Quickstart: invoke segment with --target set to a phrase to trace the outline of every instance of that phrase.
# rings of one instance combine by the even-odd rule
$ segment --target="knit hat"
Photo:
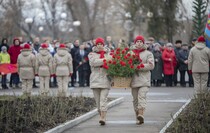
[[[61,44],[60,43],[59,48],[66,48],[66,45],[65,44]]]
[[[44,43],[40,45],[42,46],[40,47],[44,48],[48,48],[48,44]]]
[[[7,47],[6,46],[2,46],[1,51],[7,50]]]
[[[205,42],[205,38],[202,36],[200,36],[197,40],[197,42]]]
[[[24,43],[23,49],[30,49],[30,45],[26,43],[25,45]]]
[[[136,37],[134,43],[135,43],[139,40],[141,40],[143,43],[143,45],[145,41],[143,36],[140,35]]]
[[[104,39],[100,37],[96,39],[95,44],[98,45],[100,43],[104,45]]]

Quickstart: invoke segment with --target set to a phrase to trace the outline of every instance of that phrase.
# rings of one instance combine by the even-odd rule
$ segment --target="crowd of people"
[[[194,86],[192,75],[189,71],[187,65],[188,67],[188,58],[190,49],[195,45],[196,39],[193,39],[191,44],[184,43],[180,40],[176,40],[175,44],[169,43],[162,44],[156,43],[154,37],[149,37],[145,43],[147,45],[147,49],[153,53],[155,60],[155,67],[153,71],[152,69],[151,80],[152,86],[162,86],[163,82],[168,86],[177,86],[178,81],[180,81],[180,86],[185,87],[188,82],[190,88]],[[73,63],[73,73],[69,81],[68,87],[74,87],[78,78],[79,87],[89,86],[90,78],[91,71],[88,58],[88,54],[92,51],[92,48],[95,44],[95,40],[88,41],[86,42],[80,43],[79,39],[72,42],[74,43],[66,42],[65,44],[71,55],[73,60],[72,65]],[[24,43],[22,38],[15,38],[12,45],[9,45],[7,39],[3,37],[0,47],[0,63],[7,63],[16,64],[18,56],[21,52],[21,47]],[[20,79],[18,73],[12,73],[10,77],[9,83],[9,88],[6,84],[7,80],[7,75],[2,75],[2,81],[1,79],[3,89],[14,88],[20,88]],[[132,43],[129,45],[122,39],[119,40],[118,44],[113,42],[111,36],[106,36],[105,46],[108,47],[111,51],[119,47],[128,47],[134,44]],[[51,55],[54,56],[56,53],[60,43],[58,40],[53,40],[51,43],[49,40],[45,40],[43,43],[47,44]],[[39,52],[41,45],[39,37],[35,38],[33,44],[32,42],[28,42],[32,48],[32,53],[36,56]],[[51,77],[49,87],[58,87],[57,82],[57,77]],[[33,82],[33,88],[37,88],[36,81],[34,77]],[[208,87],[210,84],[209,79],[208,81]],[[179,76],[177,77],[179,71]],[[186,79],[186,74],[188,75]],[[180,77],[180,79],[177,78]]]
[[[141,67],[132,78],[131,87],[131,91],[133,98],[133,104],[137,120],[137,124],[144,124],[144,114],[146,106],[146,95],[151,85],[160,87],[163,82],[169,87],[178,85],[178,78],[177,73],[180,72],[180,86],[186,87],[186,83],[185,74],[188,73],[188,79],[189,87],[194,87],[196,92],[203,90],[206,90],[209,85],[209,72],[210,50],[206,46],[204,37],[202,36],[192,41],[190,45],[182,42],[181,40],[176,40],[175,44],[170,43],[160,44],[155,42],[153,37],[148,38],[146,42],[143,36],[137,36],[134,41],[134,42],[128,45],[123,39],[120,39],[118,45],[114,44],[110,36],[107,36],[106,43],[103,38],[99,38],[80,44],[80,40],[75,40],[73,44],[68,42],[62,43],[56,40],[52,41],[46,40],[40,45],[39,38],[35,38],[34,43],[27,42],[25,43],[19,38],[14,38],[13,44],[9,46],[6,38],[2,39],[2,43],[0,46],[0,64],[17,64],[18,69],[17,73],[12,73],[10,77],[9,86],[13,88],[22,88],[24,95],[31,96],[32,86],[36,88],[35,76],[39,76],[40,86],[40,95],[49,95],[49,86],[58,86],[57,95],[60,96],[67,96],[68,94],[67,88],[70,86],[75,87],[78,78],[79,80],[79,86],[82,87],[88,86],[93,90],[93,94],[95,99],[100,117],[99,124],[105,125],[107,106],[107,98],[111,86],[111,82],[107,75],[107,71],[102,66],[107,57],[112,55],[108,52],[117,48],[129,48],[142,60]],[[7,82],[7,75],[1,72],[2,78],[1,82],[3,89],[8,89]],[[22,83],[21,87],[19,87],[21,78]],[[53,78],[53,81],[51,85],[51,78]]]

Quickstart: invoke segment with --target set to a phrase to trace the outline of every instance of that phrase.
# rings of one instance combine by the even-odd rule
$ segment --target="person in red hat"
[[[93,91],[94,96],[99,114],[100,114],[100,118],[99,122],[101,125],[105,125],[106,123],[107,104],[107,98],[111,85],[111,81],[108,79],[106,70],[103,66],[104,62],[109,55],[109,49],[104,47],[104,39],[102,38],[97,38],[95,42],[96,46],[94,46],[92,50],[94,50],[88,55],[89,61],[89,63],[91,67],[90,83],[90,87]]]
[[[57,47],[57,52],[54,57],[53,65],[54,71],[57,77],[58,85],[58,91],[57,95],[60,97],[64,97],[68,95],[67,88],[68,90],[68,86],[69,76],[71,76],[73,72],[72,59],[72,57],[69,52],[68,49],[65,44],[60,44],[58,48]]]
[[[205,42],[205,38],[202,36],[200,36],[195,44],[195,45],[190,51],[188,59],[188,69],[190,73],[192,73],[193,78],[194,82],[194,90],[196,94],[201,93],[206,90],[207,90],[207,86],[208,76],[209,69],[210,53],[210,49],[206,46]]]
[[[39,49],[39,51],[37,55],[36,60],[35,73],[38,77],[39,75],[40,87],[40,94],[45,96],[49,94],[49,83],[50,77],[53,73],[53,58],[48,48],[48,44],[43,43]]]
[[[131,48],[135,54],[136,55],[139,57],[139,65],[137,66],[137,70],[138,70],[134,76],[133,76],[131,84],[131,88],[133,99],[133,104],[136,115],[137,122],[135,123],[138,124],[143,124],[144,122],[144,114],[146,106],[146,95],[151,85],[151,73],[150,71],[154,69],[154,57],[152,53],[148,50],[147,49],[147,45],[145,44],[145,40],[143,36],[137,36],[135,39],[134,43],[135,43]]]
[[[29,96],[31,95],[33,80],[35,77],[35,64],[36,60],[35,56],[32,52],[32,50],[29,44],[25,43],[23,47],[19,56],[18,57],[17,61],[18,67],[18,72],[22,81],[22,85],[23,95]]]

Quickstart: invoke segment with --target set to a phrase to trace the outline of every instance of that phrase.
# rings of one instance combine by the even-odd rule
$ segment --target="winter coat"
[[[84,50],[84,54],[83,57],[80,53],[80,50],[75,53],[76,64],[79,64],[80,62],[84,62],[80,65],[76,66],[76,69],[79,71],[88,70],[89,66],[88,61],[88,56],[87,58],[88,54],[89,53]]]
[[[7,40],[8,39],[4,38],[3,37],[2,42],[0,46],[0,51],[1,53],[1,49],[4,45],[7,49],[7,53],[9,49],[9,45],[4,43],[5,39],[7,42]]]
[[[203,43],[196,43],[196,44],[190,51],[188,59],[188,69],[195,73],[207,73],[209,72],[209,68],[210,54],[210,49],[206,47],[207,46]]]
[[[51,54],[48,49],[42,48],[41,49],[40,47],[39,52],[36,58],[36,66],[35,73],[39,75],[40,76],[49,76],[53,74],[54,74],[53,71],[53,58]]]
[[[73,61],[73,67],[75,68],[79,65],[76,60],[78,59],[76,57],[75,59],[75,54],[76,54],[78,50],[79,52],[79,46],[75,46],[74,44],[74,48],[71,49],[71,54]]]
[[[154,68],[151,72],[152,76],[152,80],[162,80],[163,68],[162,54],[161,51],[153,51],[154,58],[155,62],[155,67]],[[155,61],[158,60],[157,62]]]
[[[141,64],[145,65],[144,66],[144,67],[139,69],[136,74],[134,74],[133,78],[132,76],[131,86],[132,88],[145,87],[150,87],[151,85],[151,73],[150,71],[154,69],[154,57],[152,53],[153,52],[151,52],[147,50],[146,51],[147,47],[145,47],[145,50],[139,53],[139,55],[142,61]],[[130,48],[133,49],[135,49],[135,44],[134,46]]]
[[[181,48],[180,48],[174,48],[174,50],[176,57],[176,66],[174,67],[179,68],[180,62],[179,64],[178,55],[181,49],[182,50]]]
[[[21,53],[21,49],[20,45],[12,45],[9,49],[8,54],[9,52],[11,63],[12,64],[16,64],[17,62],[18,55]]]
[[[163,51],[162,55],[163,65],[163,73],[166,75],[173,75],[174,73],[174,68],[176,67],[177,63],[176,56],[174,50],[169,51],[167,48]],[[171,59],[171,61],[168,60]]]
[[[59,48],[58,47],[57,52],[54,57],[53,66],[54,71],[57,77],[58,76],[68,76],[73,73],[72,61],[72,57],[69,53],[67,48]]]
[[[103,64],[103,60],[106,58],[100,58],[100,54],[97,53],[98,51],[97,47],[93,47],[93,52],[89,53],[88,57],[89,59],[89,63],[91,67],[90,84],[90,88],[110,88],[111,86],[111,82],[108,77],[107,74],[106,70],[100,66],[104,65]],[[109,50],[108,48],[104,48],[106,52],[105,57],[109,56]]]
[[[185,64],[184,61],[187,60],[188,60],[189,50],[185,50],[183,49],[179,51],[177,56],[179,63],[179,70],[181,71],[188,70],[188,64]]]
[[[18,57],[17,61],[18,65],[18,72],[20,76],[21,79],[34,79],[35,75],[35,64],[36,60],[35,56],[32,52],[31,49],[23,49],[22,48],[21,53]]]
[[[1,52],[0,55],[0,64],[6,63],[10,63],[10,55],[7,53],[5,53]]]
[[[36,42],[35,44],[34,42],[33,48],[34,46],[34,50],[36,50],[37,54],[39,52],[40,44]]]

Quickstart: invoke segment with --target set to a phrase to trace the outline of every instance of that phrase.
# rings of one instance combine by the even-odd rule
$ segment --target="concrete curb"
[[[176,112],[168,123],[163,127],[159,133],[165,133],[166,129],[171,125],[174,119],[176,119],[176,118],[182,111],[191,101],[191,99],[189,99],[180,109]]]
[[[60,125],[45,132],[43,133],[60,133],[79,124],[80,123],[85,121],[89,119],[98,114],[98,113],[97,109],[95,109],[83,115],[78,117],[73,120],[67,122]],[[108,108],[110,108],[119,104],[123,102],[124,101],[124,97],[121,97],[117,99],[108,103]]]

